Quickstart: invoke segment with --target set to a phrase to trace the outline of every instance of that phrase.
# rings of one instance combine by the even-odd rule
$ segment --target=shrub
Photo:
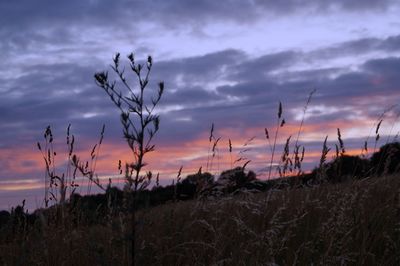
[[[349,178],[356,178],[360,179],[366,176],[370,167],[368,159],[363,159],[357,156],[342,155],[336,158],[332,162],[327,163],[326,168],[326,174],[329,181],[335,183],[344,181]]]
[[[370,160],[371,161],[372,173],[377,175],[390,174],[400,172],[400,142],[395,142],[393,143],[389,143],[381,147],[379,151],[373,154]]]

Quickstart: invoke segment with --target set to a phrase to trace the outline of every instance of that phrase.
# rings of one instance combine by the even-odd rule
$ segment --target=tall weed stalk
[[[150,184],[153,174],[149,171],[143,174],[142,169],[146,166],[145,155],[155,150],[155,145],[151,143],[159,128],[159,115],[155,113],[155,109],[160,101],[164,91],[164,82],[158,83],[158,90],[155,97],[151,98],[150,102],[146,101],[145,94],[148,88],[150,74],[152,69],[153,63],[152,57],[148,56],[146,64],[137,63],[133,53],[128,55],[129,67],[130,72],[136,77],[138,84],[136,88],[129,84],[125,72],[125,68],[120,66],[120,53],[117,53],[113,59],[112,69],[119,79],[123,86],[117,86],[117,81],[109,81],[108,72],[98,72],[94,76],[97,85],[104,90],[114,104],[121,111],[121,123],[123,127],[123,133],[126,140],[131,151],[133,162],[125,163],[125,178],[126,184],[124,189],[126,201],[126,208],[130,215],[130,231],[126,232],[130,239],[131,245],[127,250],[128,264],[135,265],[135,213],[137,193],[145,189]],[[128,217],[125,222],[128,222]]]

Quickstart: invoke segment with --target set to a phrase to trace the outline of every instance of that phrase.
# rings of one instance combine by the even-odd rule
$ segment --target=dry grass
[[[195,201],[159,207],[143,212],[140,228],[140,265],[325,265],[400,265],[400,240],[399,235],[400,217],[399,200],[400,184],[399,175],[336,185],[327,185],[314,188],[283,191],[275,191],[254,195],[244,195],[232,199],[226,198],[216,201]]]
[[[390,177],[374,178],[334,185],[328,184],[317,187],[282,191],[272,190],[266,193],[254,194],[246,194],[214,200],[201,200],[173,203],[140,211],[137,216],[137,265],[400,265],[400,204],[399,200],[400,184],[399,175]],[[112,222],[105,224],[85,225],[73,224],[67,217],[61,225],[39,218],[30,230],[20,230],[12,237],[4,231],[0,237],[0,264],[8,265],[120,265],[124,262],[123,239],[117,216]]]

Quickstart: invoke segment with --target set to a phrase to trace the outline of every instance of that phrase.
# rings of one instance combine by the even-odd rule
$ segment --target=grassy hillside
[[[399,200],[400,184],[399,175],[348,183],[285,191],[272,191],[255,195],[242,195],[233,199],[225,198],[215,201],[194,201],[155,208],[141,214],[142,220],[139,242],[141,250],[140,261],[144,264],[179,265],[300,265],[341,265],[345,264],[366,265],[399,265],[400,259],[400,204]]]
[[[326,184],[307,188],[275,190],[253,194],[247,193],[215,199],[195,200],[165,204],[155,207],[140,210],[137,215],[136,251],[137,265],[338,265],[399,265],[400,261],[400,175],[392,175],[334,184]],[[124,250],[124,239],[129,236],[123,234],[124,224],[121,217],[110,213],[105,215],[103,220],[96,222],[85,222],[71,207],[63,211],[59,208],[54,208],[41,215],[33,222],[27,221],[26,216],[14,214],[12,225],[0,227],[0,265],[122,265],[126,260]]]

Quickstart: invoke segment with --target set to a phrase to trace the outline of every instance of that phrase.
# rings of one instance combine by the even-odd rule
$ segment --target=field
[[[181,202],[172,202],[158,206],[139,210],[136,217],[136,243],[135,252],[137,265],[354,265],[398,265],[400,261],[400,196],[400,180],[398,175],[392,175],[309,187],[286,189],[272,189],[265,192],[255,193],[244,192],[234,196],[228,196],[215,199],[200,199]],[[94,212],[97,218],[91,220],[78,211],[83,209],[68,205],[63,209],[53,208],[45,212],[38,212],[35,220],[29,221],[30,217],[17,210],[12,216],[11,222],[0,228],[0,265],[122,265],[130,259],[126,257],[126,238],[123,217],[116,215],[105,215]]]

